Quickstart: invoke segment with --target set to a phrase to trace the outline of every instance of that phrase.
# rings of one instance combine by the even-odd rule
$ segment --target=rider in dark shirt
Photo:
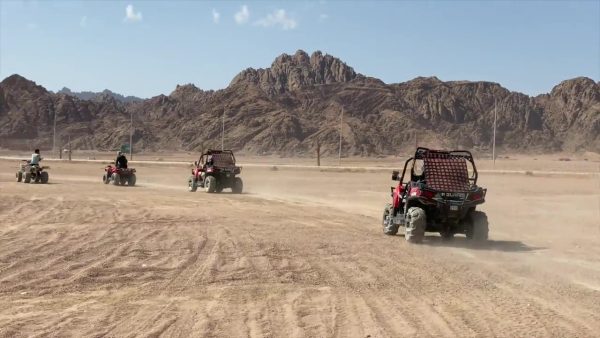
[[[116,168],[123,169],[127,169],[127,160],[125,156],[122,152],[119,151],[117,154],[117,159],[116,157],[115,164]]]

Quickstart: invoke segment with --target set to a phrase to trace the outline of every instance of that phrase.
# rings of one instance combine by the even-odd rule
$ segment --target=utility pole
[[[133,147],[132,143],[133,131],[133,111],[131,111],[130,114],[130,135],[129,140],[130,160],[133,160]]]
[[[69,133],[68,140],[68,158],[70,162],[72,159],[72,152],[71,141],[71,137]]]
[[[341,159],[342,141],[342,127],[344,111],[344,110],[343,106],[342,109],[340,119],[339,139],[339,150],[338,165],[341,166]]]
[[[53,143],[52,152],[56,151],[56,132],[57,116],[57,112],[58,111],[54,110],[54,115],[53,132]],[[60,155],[59,156],[60,158]]]
[[[493,164],[495,167],[496,153],[496,149],[495,151],[496,145],[496,137],[497,117],[497,107],[496,98],[494,101],[494,116],[493,131],[493,135],[492,154]]]
[[[321,167],[320,166],[320,141],[318,138],[316,144],[317,160],[317,166]]]
[[[415,151],[418,147],[418,132],[419,131],[415,130]]]
[[[222,128],[221,147],[223,151],[224,149],[224,139],[225,121],[225,110],[223,110],[222,123]]]

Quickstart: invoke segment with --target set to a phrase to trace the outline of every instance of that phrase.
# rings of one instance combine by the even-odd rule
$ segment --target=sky
[[[600,0],[588,1],[247,1],[68,1],[0,0],[0,79],[17,73],[55,92],[65,86],[75,91],[100,91],[107,88],[120,94],[148,97],[172,92],[177,84],[192,83],[205,90],[225,88],[237,73],[249,67],[266,68],[281,53],[293,54],[300,48],[310,54],[317,50],[336,56],[360,73],[391,83],[403,82],[419,76],[436,76],[442,80],[494,81],[511,90],[533,95],[548,92],[561,81],[581,75],[600,81]]]

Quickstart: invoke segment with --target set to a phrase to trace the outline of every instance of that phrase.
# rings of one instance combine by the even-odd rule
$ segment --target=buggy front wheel
[[[387,203],[384,209],[382,220],[383,229],[383,233],[387,235],[396,235],[398,231],[399,227],[399,225],[393,223],[393,220],[389,218],[391,218],[392,212],[391,212],[393,208],[391,204]]]
[[[188,180],[188,191],[190,192],[194,192],[197,190],[198,184],[198,183],[195,177],[191,176]]]

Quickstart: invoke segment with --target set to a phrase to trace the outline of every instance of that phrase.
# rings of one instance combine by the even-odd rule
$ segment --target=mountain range
[[[130,118],[134,120],[134,149],[151,151],[164,150],[197,150],[220,146],[222,125],[224,121],[226,147],[248,154],[277,154],[283,156],[304,156],[313,154],[318,142],[324,155],[337,154],[341,125],[344,155],[370,156],[395,154],[413,147],[416,141],[419,145],[487,151],[491,146],[494,111],[497,115],[497,144],[501,149],[524,152],[589,151],[600,152],[600,83],[585,77],[569,79],[558,84],[548,93],[533,97],[509,90],[494,82],[442,81],[435,77],[419,77],[406,82],[387,84],[378,79],[359,74],[338,58],[317,51],[310,55],[300,50],[293,55],[283,54],[277,57],[268,69],[243,69],[225,89],[205,91],[191,84],[179,85],[169,94],[138,100],[119,99],[112,91],[86,97],[64,89],[55,94],[19,75],[9,76],[0,83],[0,147],[14,149],[51,146],[55,116],[60,146],[70,136],[75,149],[113,150],[129,140]]]
[[[101,92],[93,92],[89,91],[75,92],[71,91],[68,87],[64,87],[56,93],[65,94],[76,97],[83,100],[96,100],[101,98],[99,97],[106,95],[111,96],[118,101],[125,103],[129,103],[142,101],[144,99],[134,96],[125,96],[111,91],[106,89]]]

